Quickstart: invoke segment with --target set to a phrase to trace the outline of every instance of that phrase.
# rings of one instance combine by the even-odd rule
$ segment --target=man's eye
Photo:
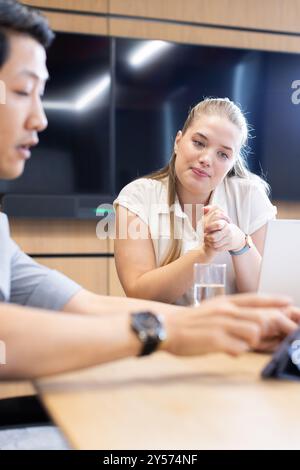
[[[16,91],[16,94],[19,96],[29,96],[29,93],[28,93],[24,91]]]

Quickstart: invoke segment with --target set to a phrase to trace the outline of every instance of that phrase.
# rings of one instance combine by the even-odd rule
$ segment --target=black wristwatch
[[[131,321],[130,325],[133,332],[135,332],[142,344],[142,348],[139,356],[149,355],[155,351],[158,347],[161,342],[166,339],[166,333],[162,318],[160,316],[148,311],[133,313],[131,315]]]

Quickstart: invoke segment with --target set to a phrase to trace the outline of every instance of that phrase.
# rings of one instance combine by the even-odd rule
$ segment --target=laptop
[[[300,220],[273,220],[268,222],[261,267],[258,289],[259,293],[282,294],[287,295],[291,297],[295,305],[300,306]]]

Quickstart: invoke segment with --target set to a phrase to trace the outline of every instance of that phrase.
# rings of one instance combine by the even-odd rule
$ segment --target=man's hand
[[[185,356],[196,355],[217,352],[224,352],[236,356],[251,349],[260,350],[268,350],[280,341],[283,337],[296,329],[298,325],[281,309],[290,309],[288,299],[280,297],[272,297],[253,294],[242,294],[233,296],[222,296],[203,302],[200,307],[181,309],[169,314],[165,314],[165,318],[167,333],[167,340],[161,344],[161,348],[176,355]]]
[[[279,333],[273,337],[269,335],[263,338],[262,339],[256,349],[256,351],[263,352],[274,352],[284,338],[285,334]],[[300,322],[300,309],[295,306],[291,305],[282,309],[281,308],[281,312],[289,318],[299,326]]]
[[[293,305],[289,305],[289,306],[283,308],[282,311],[285,315],[299,325],[300,325],[300,308]]]

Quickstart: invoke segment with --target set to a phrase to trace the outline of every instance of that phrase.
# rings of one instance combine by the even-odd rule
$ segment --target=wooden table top
[[[75,373],[62,375],[37,381],[36,386],[46,407],[71,444],[76,449],[207,449],[300,449],[300,382],[266,381],[260,378],[260,372],[269,359],[268,355],[250,353],[236,359],[220,354],[191,358],[177,358],[165,353],[160,353],[146,358],[128,359]]]

